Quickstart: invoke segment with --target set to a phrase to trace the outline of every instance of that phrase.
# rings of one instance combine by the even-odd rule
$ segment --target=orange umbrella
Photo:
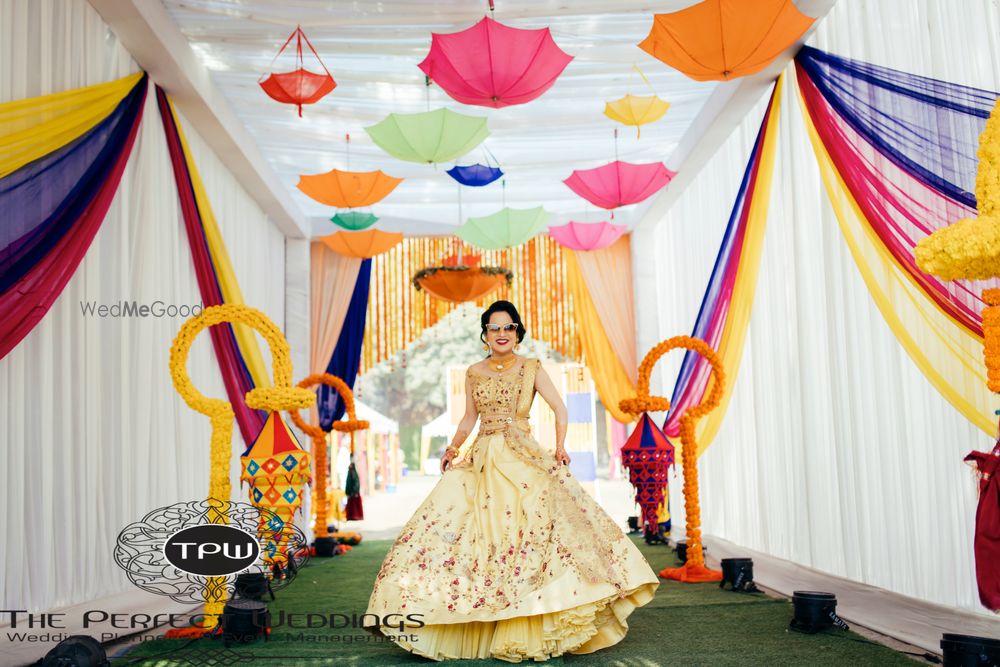
[[[351,232],[341,231],[319,238],[323,243],[336,252],[349,257],[364,258],[369,258],[387,251],[402,241],[404,234],[386,232],[376,229],[371,229],[362,231]]]
[[[404,179],[388,176],[380,170],[369,172],[356,172],[334,169],[325,173],[313,175],[300,175],[300,180],[297,186],[301,191],[316,201],[329,206],[341,208],[352,208],[369,206],[385,198]]]
[[[798,39],[816,20],[803,14],[788,0],[705,0],[693,6],[673,13],[655,15],[651,32],[639,45],[643,50],[695,80],[725,80],[750,75],[762,70],[779,54]]]
[[[493,267],[471,268],[433,267],[420,271],[414,278],[414,286],[425,291],[435,298],[452,303],[461,303],[475,300],[498,289],[505,281],[509,283],[513,275],[508,271]]]

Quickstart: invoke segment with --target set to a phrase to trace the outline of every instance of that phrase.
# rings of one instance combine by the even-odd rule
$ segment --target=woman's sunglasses
[[[516,323],[508,323],[503,325],[495,324],[487,324],[486,329],[491,332],[497,332],[501,331],[506,332],[513,332],[517,330],[518,326]]]

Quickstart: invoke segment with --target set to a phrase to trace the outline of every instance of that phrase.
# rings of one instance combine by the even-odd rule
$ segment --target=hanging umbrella
[[[636,490],[636,502],[643,508],[643,521],[646,532],[654,534],[658,532],[659,510],[664,501],[667,488],[669,467],[675,464],[675,449],[661,430],[644,411],[631,435],[621,449],[622,465],[628,469],[630,482]]]
[[[371,213],[354,211],[348,211],[344,212],[339,212],[330,219],[333,223],[345,229],[352,231],[359,231],[367,228],[377,222],[378,217]]]
[[[363,231],[338,231],[333,234],[321,237],[319,240],[336,252],[349,257],[364,258],[369,258],[387,251],[402,241],[403,233],[392,233],[374,229]]]
[[[661,118],[671,106],[656,95],[644,96],[636,96],[628,94],[623,97],[613,101],[606,102],[604,115],[625,125],[637,127],[637,139],[640,135],[640,126],[653,122]]]
[[[258,83],[268,96],[279,102],[296,105],[299,117],[302,117],[302,105],[313,104],[332,91],[337,85],[329,71],[301,28],[297,27],[279,50],[271,64],[272,67],[274,62],[288,46],[294,37],[296,41],[296,61],[298,66],[294,71],[281,73],[271,73],[266,79],[262,76]],[[303,39],[324,70],[323,74],[311,72],[304,68],[302,45]]]
[[[311,175],[300,175],[298,189],[319,203],[338,208],[352,208],[369,206],[382,200],[398,186],[404,179],[388,176],[380,170],[368,172],[356,172],[334,169],[326,173]]]
[[[540,206],[528,209],[517,209],[506,207],[488,216],[471,218],[457,230],[456,234],[469,243],[483,249],[499,249],[516,246],[528,241],[543,230],[550,214]]]
[[[291,533],[291,525],[295,514],[302,506],[302,491],[311,480],[309,454],[301,448],[294,435],[282,419],[279,412],[272,411],[255,441],[241,456],[242,471],[241,482],[249,482],[252,505],[270,510],[274,515],[261,514],[261,534],[266,535],[264,558],[268,564],[286,562],[287,540]]]
[[[564,225],[549,228],[549,235],[559,244],[572,250],[583,251],[590,251],[608,247],[627,231],[625,225],[617,225],[604,221],[593,223],[571,222]]]
[[[551,87],[573,57],[563,52],[553,40],[549,29],[520,29],[504,25],[486,16],[472,27],[456,33],[443,34],[433,33],[431,50],[418,67],[454,99],[462,103],[496,108],[525,103],[535,99]]]
[[[390,113],[387,117],[375,125],[364,128],[372,140],[389,154],[402,160],[421,163],[437,163],[453,160],[469,152],[481,143],[489,134],[486,117],[465,115],[443,108],[432,111],[409,114]]]
[[[666,185],[677,174],[667,169],[662,163],[633,164],[616,160],[600,167],[586,170],[576,170],[563,182],[577,194],[596,206],[607,209],[613,209],[618,207],[643,201]]]
[[[501,169],[481,164],[475,164],[466,166],[456,166],[446,171],[447,174],[462,185],[477,187],[485,186],[493,182],[502,177],[504,173]]]
[[[790,0],[705,0],[697,4],[676,12],[655,15],[650,33],[639,45],[644,51],[696,81],[727,80],[753,74],[762,70],[777,56],[805,33],[815,20],[801,13]]]
[[[463,266],[459,267],[443,265],[421,269],[413,277],[413,285],[418,290],[424,290],[433,297],[451,303],[459,303],[476,300],[495,291],[505,283],[511,284],[514,273],[503,267],[475,267]]]

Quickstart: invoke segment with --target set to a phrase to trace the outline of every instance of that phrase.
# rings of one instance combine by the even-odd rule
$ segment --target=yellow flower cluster
[[[708,361],[712,369],[712,381],[708,394],[701,403],[688,409],[681,417],[679,426],[682,446],[682,467],[684,475],[684,493],[687,527],[688,563],[694,568],[704,568],[704,561],[701,543],[699,489],[698,485],[696,427],[698,420],[720,405],[725,387],[725,372],[721,361],[715,351],[703,340],[688,336],[676,336],[661,342],[649,351],[639,366],[638,396],[620,401],[620,409],[631,414],[638,414],[643,411],[669,410],[669,400],[663,397],[649,395],[649,384],[654,365],[666,352],[679,348],[696,351]]]
[[[244,324],[258,331],[268,343],[273,361],[274,387],[257,388],[247,393],[246,402],[251,408],[275,411],[309,406],[315,403],[315,393],[291,385],[292,370],[288,343],[276,325],[260,311],[241,304],[226,304],[206,308],[197,316],[184,323],[175,338],[170,353],[169,367],[175,389],[192,409],[209,417],[211,424],[209,498],[227,501],[231,497],[230,464],[232,452],[231,444],[234,416],[231,404],[225,400],[206,397],[194,387],[186,369],[190,348],[197,335],[206,328],[226,322]],[[210,577],[206,582],[205,627],[209,629],[215,626],[225,603],[225,597],[210,592],[218,588],[219,582]],[[224,524],[226,517],[220,513],[219,522]]]
[[[918,267],[925,272],[947,280],[963,279],[978,280],[1000,277],[1000,100],[991,113],[979,140],[976,191],[978,217],[973,219],[963,219],[939,230],[921,240],[916,246],[915,255]]]
[[[983,298],[987,306],[982,312],[982,321],[984,337],[984,354],[987,371],[987,385],[991,392],[1000,392],[1000,289],[988,289],[983,292]]]

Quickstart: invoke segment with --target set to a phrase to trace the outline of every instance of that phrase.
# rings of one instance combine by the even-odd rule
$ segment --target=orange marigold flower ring
[[[676,336],[661,342],[649,351],[639,366],[638,396],[632,399],[623,399],[619,405],[620,409],[631,414],[637,414],[642,411],[661,411],[669,409],[669,400],[649,394],[650,377],[655,363],[668,351],[680,348],[697,352],[710,363],[712,375],[709,391],[701,403],[688,409],[680,418],[681,451],[684,480],[683,491],[686,511],[688,555],[687,561],[681,568],[665,568],[658,574],[662,577],[688,582],[721,581],[722,573],[705,567],[702,547],[698,485],[696,427],[698,420],[720,405],[725,387],[725,372],[721,361],[715,351],[703,340],[688,336]]]

